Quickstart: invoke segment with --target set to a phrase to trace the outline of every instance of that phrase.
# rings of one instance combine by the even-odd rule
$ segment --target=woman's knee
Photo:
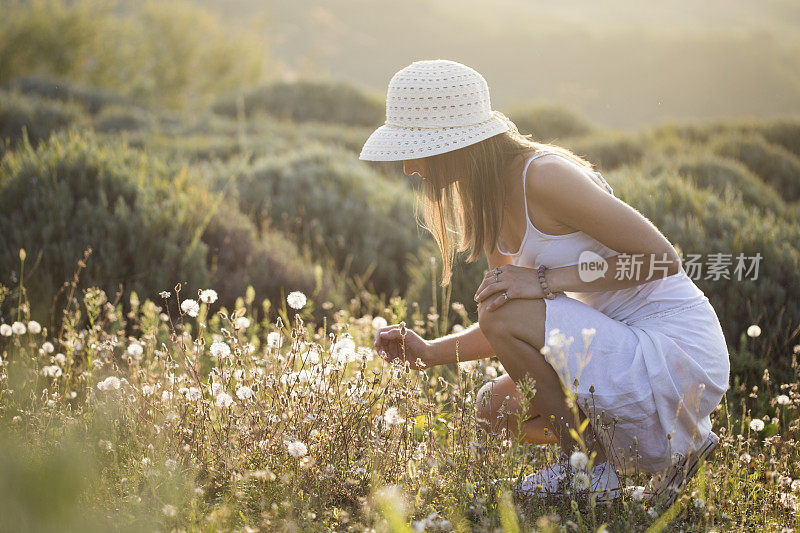
[[[544,327],[546,312],[546,303],[541,299],[512,299],[494,310],[486,310],[485,300],[478,305],[478,312],[479,326],[486,337],[514,335],[523,338],[529,337],[534,344],[541,343],[544,336]]]

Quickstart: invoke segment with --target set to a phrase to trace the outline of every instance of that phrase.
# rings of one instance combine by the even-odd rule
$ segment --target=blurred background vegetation
[[[456,266],[453,287],[443,292],[433,284],[439,257],[433,238],[414,224],[415,192],[400,163],[370,163],[357,160],[363,141],[384,120],[384,91],[393,73],[414,60],[442,57],[463,62],[483,73],[492,88],[493,104],[536,140],[564,145],[596,164],[619,196],[646,215],[685,253],[762,254],[757,280],[695,280],[717,310],[734,357],[734,372],[743,382],[757,382],[766,364],[777,376],[786,375],[800,320],[800,223],[800,42],[796,31],[800,7],[789,1],[695,3],[682,0],[663,5],[578,1],[567,4],[506,0],[493,3],[490,18],[482,1],[418,0],[390,4],[352,0],[278,2],[232,1],[119,2],[44,0],[29,2],[1,0],[0,35],[0,282],[14,288],[20,277],[18,250],[25,247],[29,258],[24,274],[37,319],[55,325],[63,291],[87,245],[94,249],[80,284],[151,297],[183,281],[192,289],[214,287],[229,306],[250,285],[259,299],[278,301],[294,289],[332,305],[317,308],[320,317],[347,302],[402,295],[441,321],[443,334],[462,319],[448,304],[463,301],[472,320],[478,318],[471,296],[486,267],[485,260]],[[763,334],[754,340],[743,334],[749,324],[760,324]],[[0,312],[7,317],[17,299],[9,297]]]

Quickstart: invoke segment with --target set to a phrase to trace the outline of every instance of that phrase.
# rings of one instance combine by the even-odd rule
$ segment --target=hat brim
[[[510,126],[494,111],[491,118],[483,122],[467,126],[439,128],[420,128],[391,126],[385,124],[379,127],[367,138],[358,159],[372,161],[395,161],[415,159],[441,154],[471,145],[508,130]]]

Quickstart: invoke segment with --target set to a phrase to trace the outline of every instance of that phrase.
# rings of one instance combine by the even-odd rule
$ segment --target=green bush
[[[113,105],[134,105],[129,100],[108,89],[77,84],[70,80],[53,78],[39,75],[40,76],[24,76],[10,80],[4,85],[7,90],[19,92],[44,99],[61,101],[75,104],[81,107],[88,113],[93,115],[98,113],[108,106]]]
[[[225,208],[217,211],[204,231],[202,239],[209,249],[208,261],[210,273],[210,285],[218,292],[221,301],[229,305],[246,292],[247,286],[252,286],[255,291],[256,302],[268,299],[280,308],[282,299],[291,291],[298,290],[316,300],[327,300],[341,306],[345,300],[342,289],[321,266],[301,256],[295,244],[275,232],[269,232],[259,238],[252,222],[236,209]]]
[[[114,295],[119,287],[154,298],[159,291],[172,288],[177,282],[187,280],[194,286],[206,286],[209,280],[206,264],[206,247],[199,238],[204,215],[198,203],[209,203],[200,195],[187,189],[185,176],[174,176],[161,164],[121,145],[103,145],[91,134],[76,134],[70,131],[53,137],[35,149],[29,145],[6,155],[0,168],[0,234],[5,235],[0,244],[0,282],[13,287],[20,274],[19,250],[25,248],[28,258],[24,275],[30,283],[30,299],[46,317],[53,298],[61,285],[71,279],[84,250],[91,246],[94,251],[82,275],[82,285],[95,285]]]
[[[239,116],[239,105],[245,117],[251,117],[260,113],[266,113],[283,120],[302,122],[310,121],[339,123],[360,126],[377,126],[385,120],[385,104],[382,99],[346,83],[320,80],[299,80],[292,82],[276,82],[241,93],[230,94],[220,99],[214,106],[214,112],[234,117]]]
[[[522,134],[531,134],[537,142],[551,142],[573,136],[581,136],[591,133],[595,128],[587,119],[574,109],[563,105],[535,104],[524,104],[512,108],[507,114],[515,124]]]
[[[652,148],[651,143],[641,135],[609,130],[603,130],[581,137],[570,138],[562,144],[577,154],[596,164],[601,171],[612,170],[623,165],[638,163]]]
[[[301,150],[261,158],[251,166],[228,169],[217,178],[218,188],[230,188],[237,198],[241,210],[252,217],[258,227],[263,230],[271,227],[279,230],[301,245],[311,248],[314,257],[332,257],[338,269],[351,276],[358,275],[370,278],[376,290],[388,293],[406,290],[408,280],[405,268],[407,253],[417,253],[423,237],[414,220],[414,198],[409,188],[404,183],[393,183],[378,176],[347,152],[339,148],[314,143]]]
[[[758,134],[729,134],[716,137],[709,141],[709,148],[719,154],[740,161],[765,182],[770,185],[787,201],[797,201],[800,197],[800,160],[789,151],[780,146],[771,144]]]
[[[47,100],[28,96],[14,92],[8,92],[0,90],[0,138],[7,140],[10,147],[15,145],[23,138],[23,129],[27,132],[28,137],[31,142],[35,142],[48,138],[52,132],[60,130],[72,125],[79,125],[87,122],[80,108],[73,104]]]
[[[726,195],[726,189],[731,189],[730,195],[738,195],[745,204],[769,210],[780,216],[786,215],[786,205],[774,189],[764,183],[740,162],[705,152],[683,154],[678,156],[645,158],[642,164],[646,174],[656,175],[666,171],[676,172],[681,176],[692,181],[696,186],[713,191],[720,196]]]

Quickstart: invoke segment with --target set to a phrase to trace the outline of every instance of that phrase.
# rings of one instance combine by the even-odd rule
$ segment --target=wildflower
[[[167,291],[161,291],[159,294],[162,298],[167,299],[171,296],[171,293]]]
[[[212,289],[207,289],[200,292],[200,299],[203,303],[210,304],[216,302],[218,298],[218,295],[216,291]]]
[[[114,376],[109,376],[104,380],[98,383],[97,386],[98,389],[103,391],[120,389],[121,383],[120,379]]]
[[[304,363],[308,364],[317,365],[320,361],[319,352],[315,348],[311,348],[303,354],[301,354],[301,358]]]
[[[466,373],[468,373],[474,370],[477,365],[477,361],[462,361],[458,363],[458,365],[460,370]]]
[[[372,321],[372,327],[374,330],[378,330],[382,328],[387,326],[388,324],[387,320],[385,318],[378,316],[379,317],[375,317]]]
[[[753,419],[750,423],[750,429],[754,431],[759,432],[763,430],[765,426],[764,421],[760,419]]]
[[[143,386],[142,387],[142,393],[144,396],[148,396],[152,395],[155,391],[153,386],[149,385],[145,385]]]
[[[761,332],[761,328],[757,325],[753,325],[749,326],[747,330],[747,335],[750,337],[756,337],[760,336]]]
[[[298,291],[292,291],[287,297],[287,304],[294,309],[298,310],[302,308],[306,305],[307,301],[306,296],[302,292]]]
[[[168,390],[164,390],[162,393],[162,401],[168,401],[172,399],[174,397],[173,396],[172,392]]]
[[[42,368],[42,374],[48,377],[57,378],[62,375],[62,370],[59,366],[55,365],[47,366]]]
[[[29,321],[28,326],[28,331],[32,334],[39,334],[41,331],[41,325],[36,321],[31,320],[33,321]]]
[[[632,491],[631,496],[632,497],[634,501],[641,501],[644,497],[644,493],[645,487],[643,486],[636,486],[634,490]]]
[[[285,442],[288,450],[289,454],[296,458],[300,458],[306,455],[308,450],[306,444],[298,440],[290,441]]]
[[[223,388],[222,384],[218,382],[214,382],[212,385],[211,390],[212,388],[212,394],[215,396],[223,392]]]
[[[800,479],[795,479],[795,480],[791,482],[791,490],[794,492],[800,492]]]
[[[244,317],[241,317],[237,318],[235,324],[237,329],[242,329],[242,330],[246,329],[250,326],[251,322],[248,318],[243,316]]]
[[[246,386],[240,386],[236,392],[237,397],[242,400],[246,400],[252,398],[254,395],[254,391],[250,387]]]
[[[331,354],[334,360],[342,364],[354,361],[356,359],[356,355],[355,351],[356,347],[354,341],[348,337],[343,337],[335,343],[331,349]]]
[[[174,517],[176,516],[178,511],[176,507],[173,505],[169,504],[165,504],[162,508],[162,512],[165,516],[170,517]]]
[[[135,359],[140,360],[143,353],[143,349],[142,345],[138,342],[135,341],[128,345],[127,349],[127,353]]]
[[[280,347],[281,338],[281,334],[277,332],[270,332],[267,336],[267,342],[269,347],[276,348]]]
[[[783,395],[783,394],[776,397],[776,402],[780,405],[788,405],[792,403],[790,398],[786,395]]]
[[[740,461],[744,462],[745,463],[750,463],[752,459],[752,458],[749,453],[745,452],[744,452],[739,456]]]
[[[219,359],[226,359],[230,357],[231,351],[229,345],[223,342],[213,342],[210,347],[210,351],[213,356]]]
[[[452,327],[452,333],[458,333],[464,330],[465,329],[463,325],[459,324],[454,324]]]
[[[199,305],[196,300],[192,299],[185,299],[181,304],[181,310],[185,313],[192,317],[197,317],[199,310]]]
[[[577,470],[581,470],[585,469],[588,463],[588,458],[586,454],[581,451],[574,451],[570,457],[570,464],[572,468]]]
[[[587,345],[591,342],[591,339],[595,336],[596,332],[596,328],[583,328],[581,331],[582,337],[583,335],[584,344]]]
[[[42,348],[43,352],[48,354],[53,353],[54,349],[54,345],[50,342],[48,341],[44,343],[43,342]]]
[[[485,374],[487,378],[493,379],[497,377],[498,376],[497,369],[493,366],[490,365],[485,368]]]
[[[357,348],[356,352],[357,358],[363,361],[370,361],[373,359],[373,355],[374,351],[367,347],[362,346]]]
[[[389,426],[401,424],[404,420],[398,413],[397,407],[388,407],[383,417],[384,420]]]
[[[54,361],[60,365],[64,365],[66,362],[66,356],[62,353],[57,353],[54,357]]]
[[[576,486],[580,489],[588,489],[590,485],[589,479],[586,473],[580,471],[574,478]]]
[[[7,337],[11,336],[13,332],[12,327],[7,324],[4,324],[0,325],[0,335]]]
[[[17,321],[15,321],[12,325],[11,327],[13,334],[18,335],[24,335],[27,329],[24,323]]]
[[[220,392],[216,397],[216,405],[221,408],[226,408],[230,407],[233,403],[233,398],[228,394],[224,392]]]
[[[199,400],[202,396],[201,392],[198,388],[194,387],[189,387],[185,395],[188,400],[191,401],[195,401]]]
[[[693,502],[695,508],[700,509],[704,508],[705,507],[705,503],[704,499],[700,498],[695,498]]]
[[[177,462],[175,459],[169,458],[165,460],[165,467],[169,470],[171,471],[176,469],[177,467]]]
[[[245,376],[245,370],[243,369],[235,369],[233,373],[233,377],[235,381],[239,382],[243,381],[243,380]]]

